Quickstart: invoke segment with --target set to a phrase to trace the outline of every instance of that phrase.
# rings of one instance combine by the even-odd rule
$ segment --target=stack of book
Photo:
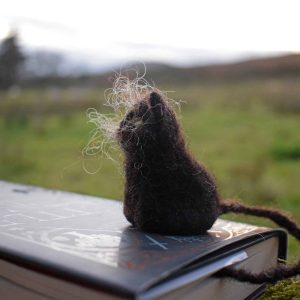
[[[244,268],[250,271],[258,272],[277,264],[278,259],[286,259],[287,234],[282,230],[259,227],[246,224],[226,221],[219,219],[206,235],[180,236],[172,235],[168,236],[142,232],[130,226],[122,214],[122,203],[118,201],[9,183],[0,180],[0,291],[1,299],[9,300],[16,299],[29,300],[42,299],[198,299],[253,299],[262,293],[264,286],[242,283],[233,279],[221,278],[215,275],[218,271],[227,266],[233,265],[237,268]]]

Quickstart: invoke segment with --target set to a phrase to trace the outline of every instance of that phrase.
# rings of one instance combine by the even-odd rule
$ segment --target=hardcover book
[[[262,290],[264,286],[242,283],[232,279],[220,278],[214,274],[226,266],[234,265],[238,268],[246,268],[250,271],[258,272],[277,264],[277,260],[286,258],[287,235],[282,229],[272,229],[218,219],[212,228],[204,235],[182,236],[172,235],[166,236],[138,231],[127,222],[122,213],[122,203],[118,201],[16,184],[0,181],[0,291],[1,299],[129,299],[254,299]]]

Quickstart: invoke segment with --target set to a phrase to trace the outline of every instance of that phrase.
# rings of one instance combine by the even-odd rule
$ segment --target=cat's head
[[[126,152],[136,152],[137,150],[146,149],[146,147],[157,147],[158,148],[160,143],[169,144],[176,143],[178,138],[179,128],[175,113],[163,96],[156,92],[150,92],[144,99],[140,101],[126,114],[119,127],[117,135],[121,148]]]

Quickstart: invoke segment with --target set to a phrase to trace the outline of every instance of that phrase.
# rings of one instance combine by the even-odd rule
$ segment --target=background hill
[[[211,65],[186,68],[181,68],[157,64],[147,64],[147,69],[149,72],[148,78],[158,83],[163,84],[183,83],[188,84],[203,81],[215,81],[238,80],[254,78],[254,79],[265,78],[278,78],[300,76],[300,54],[290,55],[253,59],[232,63]],[[109,74],[106,74],[99,76],[100,82],[105,82],[105,78],[109,78]]]
[[[147,72],[146,78],[149,82],[153,82],[160,85],[169,85],[173,86],[179,84],[189,84],[205,82],[239,81],[247,79],[288,78],[296,77],[300,76],[300,54],[292,54],[290,55],[251,59],[234,63],[218,64],[193,67],[186,68],[156,63],[145,63]],[[57,74],[54,76],[43,76],[29,79],[22,83],[25,86],[36,86],[40,85],[45,86],[49,85],[68,86],[74,85],[79,86],[93,86],[110,87],[115,76],[121,70],[116,68],[115,72],[110,72],[95,74],[86,74],[78,75],[78,73],[73,76]],[[145,66],[140,64],[131,63],[123,67],[122,72],[126,74],[131,74],[135,76],[135,70],[139,70],[139,74],[143,74]]]

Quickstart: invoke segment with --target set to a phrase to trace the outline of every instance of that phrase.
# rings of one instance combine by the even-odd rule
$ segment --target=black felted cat
[[[138,102],[126,115],[120,124],[117,134],[117,139],[125,155],[125,175],[126,179],[124,201],[124,213],[129,222],[141,230],[165,234],[201,234],[210,229],[220,214],[231,212],[267,217],[282,227],[299,240],[300,236],[300,231],[296,224],[283,214],[275,210],[245,206],[235,201],[222,201],[220,197],[214,180],[205,168],[193,158],[186,145],[183,134],[175,113],[163,96],[157,92],[151,92]],[[290,267],[279,265],[275,268],[259,274],[252,274],[246,271],[229,268],[222,271],[222,275],[234,277],[242,281],[249,281],[255,283],[272,282],[300,274],[300,262]]]

